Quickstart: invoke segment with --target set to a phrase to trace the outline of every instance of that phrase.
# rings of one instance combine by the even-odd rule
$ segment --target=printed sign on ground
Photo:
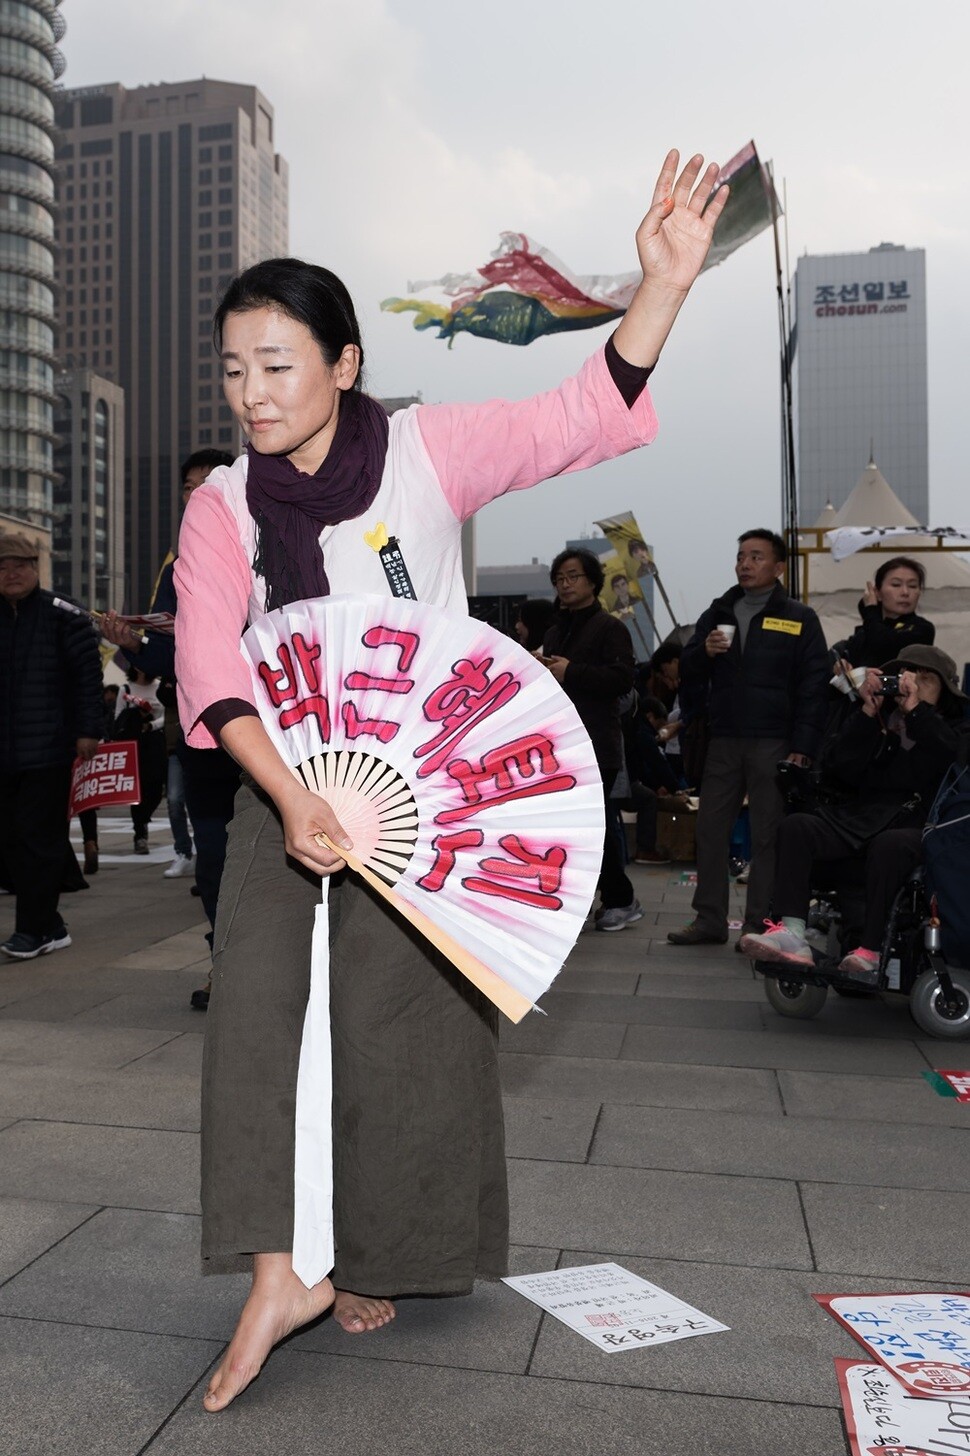
[[[700,1312],[673,1295],[614,1263],[604,1263],[507,1278],[503,1281],[607,1353],[633,1350],[705,1334],[726,1331],[729,1327]]]
[[[943,1079],[952,1088],[956,1098],[962,1102],[970,1102],[970,1070],[935,1069],[938,1076]]]
[[[855,1337],[871,1356],[884,1364],[913,1396],[948,1398],[952,1395],[970,1395],[970,1294],[929,1292],[864,1295],[814,1295],[815,1299]]]
[[[930,1400],[909,1395],[904,1386],[881,1365],[845,1360],[835,1360],[852,1456],[925,1456],[949,1456],[970,1450],[970,1397],[960,1396]]]

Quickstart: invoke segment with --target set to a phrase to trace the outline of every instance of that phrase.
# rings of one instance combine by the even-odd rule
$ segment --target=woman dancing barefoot
[[[380,522],[399,540],[418,599],[464,615],[459,536],[463,521],[496,496],[640,447],[657,431],[645,382],[706,255],[727,189],[707,204],[718,170],[696,155],[677,176],[678,153],[669,153],[636,238],[643,279],[613,338],[557,390],[519,403],[415,407],[391,418],[360,389],[363,353],[352,301],[340,280],[322,268],[285,258],[255,265],[231,284],[214,319],[226,397],[249,442],[246,454],[193,492],[182,527],[178,563],[178,671],[183,725],[192,746],[225,746],[245,770],[232,824],[217,918],[203,1078],[203,1255],[214,1272],[252,1265],[253,1283],[237,1328],[205,1398],[206,1410],[222,1410],[254,1379],[275,1343],[328,1309],[349,1334],[376,1330],[394,1317],[392,1295],[469,1293],[476,1278],[499,1278],[507,1271],[508,1211],[494,1009],[315,839],[322,830],[341,847],[351,847],[328,805],[293,779],[260,723],[238,641],[249,620],[286,602],[338,592],[389,592],[379,556],[364,540]],[[295,1086],[309,978],[311,932],[322,876],[334,876],[330,894],[335,1269],[309,1290],[292,1268]]]

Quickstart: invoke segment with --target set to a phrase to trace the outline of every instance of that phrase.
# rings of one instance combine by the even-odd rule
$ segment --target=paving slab
[[[552,1161],[584,1163],[587,1159],[600,1107],[599,1102],[567,1098],[549,1099],[505,1095],[504,1100],[506,1155],[512,1158],[546,1159]]]
[[[822,1010],[817,1017],[802,1020],[780,1017],[766,1001],[761,1009],[766,1029],[789,1035],[871,1037],[893,1037],[916,1043],[918,1031],[909,1014],[907,1002],[898,996],[845,997],[830,993]]]
[[[0,1315],[42,1320],[51,1319],[73,1324],[229,1341],[251,1282],[246,1274],[204,1278],[200,1266],[200,1218],[188,1215],[106,1207],[0,1289]]]
[[[860,1358],[859,1346],[810,1296],[823,1290],[818,1273],[643,1259],[629,1256],[620,1261],[625,1268],[664,1289],[730,1327],[729,1331],[607,1356],[552,1317],[544,1319],[530,1372],[538,1376],[636,1386],[658,1390],[678,1390],[839,1408],[839,1396],[832,1363],[835,1358]],[[564,1250],[559,1267],[611,1262],[609,1254]],[[875,1292],[887,1287],[878,1281],[863,1280],[856,1292]]]
[[[606,1106],[599,1121],[588,1161],[611,1166],[696,1170],[702,1172],[871,1186],[874,1190],[917,1188],[970,1192],[970,1130],[873,1124],[854,1129],[855,1136],[847,1138],[844,1122],[837,1119],[798,1119],[682,1109]]]
[[[583,1055],[613,1059],[619,1055],[626,1030],[624,1023],[601,1023],[581,1022],[532,1013],[516,1026],[504,1021],[500,1028],[499,1045],[503,1051],[529,1052],[550,1055]]]
[[[88,1070],[120,1067],[163,1045],[172,1036],[170,1031],[133,1028],[107,1028],[80,1026],[75,1023],[24,1022],[19,1020],[0,1022],[0,1064],[33,1065],[73,1067]]]
[[[166,1074],[170,1073],[201,1076],[201,1072],[204,1038],[205,1013],[196,1013],[196,1025],[201,1028],[199,1032],[181,1034],[168,1040],[156,1049],[150,1051],[131,1063],[126,1069],[132,1073],[155,1074]]]
[[[661,996],[694,1001],[731,1001],[749,1003],[759,1007],[764,1000],[763,987],[748,976],[719,974],[712,970],[700,974],[664,969],[656,973],[646,968],[639,976],[636,995],[647,997]]]
[[[136,969],[177,969],[197,962],[206,956],[208,949],[205,934],[210,928],[207,921],[201,921],[192,927],[164,937],[112,962],[118,966]]]
[[[190,1006],[188,994],[179,986],[171,988],[167,994],[146,994],[142,991],[132,991],[100,1002],[95,1006],[81,1012],[76,1018],[76,1025],[110,1025],[132,1027],[147,1027],[179,1032],[193,1032],[197,1029],[200,1014]]]
[[[803,1205],[819,1269],[830,1275],[862,1275],[902,1281],[896,1288],[905,1287],[905,1280],[938,1280],[966,1289],[970,1280],[970,1248],[966,1237],[970,1221],[970,1195],[898,1189],[887,1192],[834,1185],[806,1184],[802,1186]],[[842,1280],[842,1289],[851,1293],[851,1285]],[[836,1286],[823,1292],[838,1292]]]
[[[60,1199],[97,1204],[190,1213],[198,1212],[198,1137],[189,1133],[87,1125],[62,1122],[21,1122],[0,1131],[0,1162],[5,1190],[11,1196],[56,1201]]]
[[[665,996],[612,996],[593,994],[565,994],[552,990],[543,997],[542,1004],[551,1019],[585,1020],[591,1023],[622,1022],[626,1024],[644,1024],[656,1026],[692,1026],[758,1032],[761,1028],[760,1006],[717,1000],[714,995],[703,1001],[691,1001]]]
[[[832,1410],[605,1387],[599,1384],[553,1380],[315,1354],[289,1348],[274,1355],[250,1393],[215,1421],[200,1410],[194,1393],[152,1444],[151,1456],[264,1456],[271,1452],[339,1450],[348,1446],[401,1456],[532,1456],[538,1451],[555,1451],[556,1456],[609,1456],[623,1452],[654,1456],[828,1456],[843,1451],[840,1422]]]
[[[598,1167],[515,1160],[509,1164],[512,1238],[516,1243],[575,1248],[602,1242],[602,1230],[609,1230],[612,1258],[632,1254],[810,1270],[813,1265],[795,1183],[781,1181],[638,1169]]]
[[[914,1044],[886,1039],[787,1035],[781,1032],[746,1033],[729,1030],[662,1028],[634,1025],[628,1026],[620,1055],[624,1059],[715,1065],[843,1072],[857,1075],[880,1076],[890,1066],[894,1074],[907,1071],[918,1073],[926,1068],[926,1060]]]
[[[197,1132],[201,1118],[198,1074],[152,1074],[139,1072],[140,1062],[117,1071],[106,1073],[88,1073],[70,1068],[56,1068],[5,1066],[0,1074],[0,1118],[8,1121],[28,1120],[73,1122]]]
[[[358,1336],[349,1336],[328,1317],[294,1338],[288,1348],[347,1356],[366,1353],[367,1360],[381,1360],[523,1374],[527,1370],[543,1312],[500,1282],[479,1282],[470,1296],[459,1298],[404,1298],[397,1300],[397,1319],[367,1339],[366,1352],[361,1349]],[[514,1247],[510,1251],[509,1270],[515,1275],[555,1269],[558,1250]]]
[[[636,993],[639,974],[635,969],[621,971],[607,968],[597,969],[590,968],[578,969],[567,967],[561,973],[554,983],[556,992],[579,993],[587,992],[605,995],[631,996]]]
[[[949,1126],[970,1129],[970,1104],[938,1095],[922,1074],[917,1072],[905,1078],[889,1076],[858,1077],[811,1072],[779,1071],[777,1075],[785,1109],[790,1117],[833,1117],[854,1122],[882,1122],[895,1125],[907,1123],[931,1126]]]
[[[0,1282],[8,1280],[56,1244],[74,1229],[97,1213],[97,1206],[0,1197]]]
[[[771,1070],[710,1066],[695,1067],[686,1065],[525,1054],[507,1052],[500,1055],[502,1083],[507,1092],[516,1096],[554,1094],[559,1097],[594,1098],[616,1104],[710,1108],[772,1113],[783,1111],[774,1074]]]
[[[4,1318],[0,1323],[0,1388],[6,1393],[0,1409],[0,1450],[12,1456],[47,1456],[58,1452],[68,1456],[135,1456],[145,1445],[173,1409],[200,1378],[220,1348],[209,1342]]]
[[[82,1013],[99,1006],[111,997],[112,993],[95,986],[65,988],[60,985],[18,996],[6,1002],[0,1010],[0,1021],[15,1020],[24,1020],[47,1023],[72,1021]],[[131,1023],[119,1022],[124,1026]]]

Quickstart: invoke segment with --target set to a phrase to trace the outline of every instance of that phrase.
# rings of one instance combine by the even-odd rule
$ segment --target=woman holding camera
[[[741,950],[758,960],[797,966],[813,966],[812,953],[805,936],[815,861],[863,859],[866,872],[866,909],[861,944],[843,959],[838,970],[866,984],[877,985],[881,943],[894,896],[919,859],[922,826],[944,773],[957,756],[964,702],[953,660],[938,648],[916,644],[880,670],[869,669],[860,690],[861,706],[846,722],[823,761],[825,782],[847,794],[841,802],[820,805],[814,813],[795,813],[783,819],[779,833],[774,905],[778,918],[765,933],[744,935]]]

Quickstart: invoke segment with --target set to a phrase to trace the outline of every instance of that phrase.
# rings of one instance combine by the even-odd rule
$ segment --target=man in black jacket
[[[60,607],[51,593],[39,587],[37,546],[22,534],[0,535],[0,821],[4,852],[16,895],[16,928],[0,949],[11,959],[26,960],[70,945],[70,936],[58,912],[59,892],[69,845],[68,799],[74,756],[91,759],[97,747],[102,726],[101,668],[96,634],[87,615]]]
[[[711,736],[701,786],[697,833],[697,888],[693,901],[695,920],[667,936],[675,946],[726,942],[727,938],[729,843],[731,830],[747,794],[751,821],[752,853],[742,934],[761,930],[770,911],[774,872],[775,839],[784,804],[776,782],[777,763],[784,759],[807,765],[818,751],[826,710],[826,686],[829,670],[825,640],[815,612],[787,595],[780,581],[788,551],[781,537],[767,529],[754,529],[740,536],[735,567],[738,585],[713,602],[702,615],[681,657],[682,696],[701,706],[706,695]]]
[[[566,551],[557,554],[549,574],[558,596],[560,611],[544,638],[542,659],[572,701],[591,739],[603,783],[606,825],[603,859],[599,883],[601,907],[595,922],[599,931],[619,931],[641,919],[644,912],[635,897],[632,884],[624,872],[622,847],[615,826],[615,811],[610,804],[610,791],[624,761],[619,701],[633,688],[635,666],[631,638],[621,622],[605,611],[597,599],[605,581],[602,565],[592,553],[584,550]]]

